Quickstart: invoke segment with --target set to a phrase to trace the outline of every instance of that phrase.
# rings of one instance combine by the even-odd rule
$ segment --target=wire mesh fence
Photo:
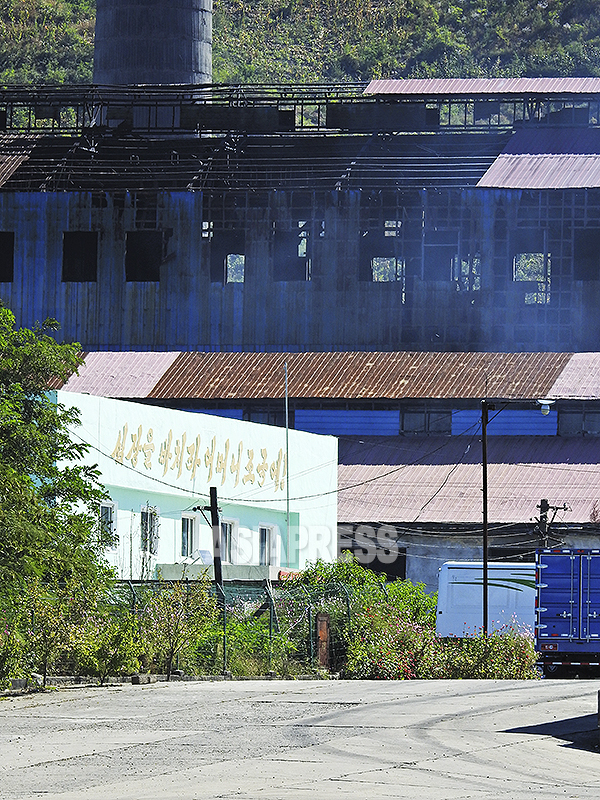
[[[151,582],[122,584],[119,590],[120,602],[129,594],[129,603],[132,611],[142,618],[149,604],[149,598],[170,593],[172,603],[174,587],[178,586],[184,603],[199,590],[208,592],[211,602],[207,604],[204,624],[196,626],[177,650],[174,668],[196,675],[232,674],[238,676],[276,675],[286,677],[323,672],[336,673],[343,669],[358,598],[354,588],[341,583],[325,583],[317,588],[300,584],[275,588],[268,582],[258,585],[227,584],[223,587],[190,582]],[[386,600],[386,590],[383,584],[371,588],[374,603]],[[360,606],[365,606],[364,587],[360,593]],[[146,664],[150,668],[158,668],[158,664]]]

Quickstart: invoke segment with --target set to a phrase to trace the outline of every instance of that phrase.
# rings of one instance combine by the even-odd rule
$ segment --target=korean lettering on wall
[[[185,431],[177,438],[171,428],[163,441],[155,443],[153,428],[144,431],[142,424],[130,429],[126,422],[119,432],[111,457],[121,464],[128,463],[132,468],[160,473],[163,479],[173,478],[178,480],[186,476],[192,481],[203,478],[207,484],[234,487],[253,485],[261,488],[271,486],[276,491],[284,491],[287,466],[285,452],[280,448],[275,457],[269,455],[267,448],[246,448],[242,440],[232,445],[230,438],[219,442],[214,434],[204,442],[200,434],[190,438]]]

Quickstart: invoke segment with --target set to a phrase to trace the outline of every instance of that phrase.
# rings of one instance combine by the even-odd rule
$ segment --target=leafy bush
[[[197,642],[203,637],[206,628],[213,623],[216,613],[216,604],[209,594],[207,580],[199,583],[161,582],[157,588],[146,596],[140,615],[140,622],[146,655],[153,670],[165,673],[169,681],[176,659],[188,662]]]
[[[343,676],[350,678],[377,679],[484,679],[533,679],[539,677],[535,667],[536,656],[531,635],[513,626],[508,626],[486,637],[481,633],[471,637],[451,639],[438,637],[432,625],[423,625],[407,619],[399,609],[387,605],[364,610],[354,628],[354,635],[348,649],[348,659]]]

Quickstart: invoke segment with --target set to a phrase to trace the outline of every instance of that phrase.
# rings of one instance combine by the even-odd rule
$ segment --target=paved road
[[[486,681],[390,682],[269,682],[183,683],[76,689],[0,700],[0,798],[25,800],[42,797],[48,800],[178,800],[218,798],[260,800],[417,798],[444,800],[543,800],[573,798],[600,798],[600,754],[597,747],[597,695],[600,681],[547,680],[538,682]]]

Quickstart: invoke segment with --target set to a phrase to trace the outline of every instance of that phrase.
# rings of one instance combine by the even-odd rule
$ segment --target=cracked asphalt
[[[600,797],[600,759],[597,722],[599,681],[544,680],[529,682],[503,681],[413,681],[399,682],[329,681],[245,681],[156,684],[77,688],[0,699],[0,798],[9,800],[43,798],[47,800],[204,800],[210,798],[272,799],[313,797],[370,800],[389,798],[431,798],[437,800],[545,800]]]

